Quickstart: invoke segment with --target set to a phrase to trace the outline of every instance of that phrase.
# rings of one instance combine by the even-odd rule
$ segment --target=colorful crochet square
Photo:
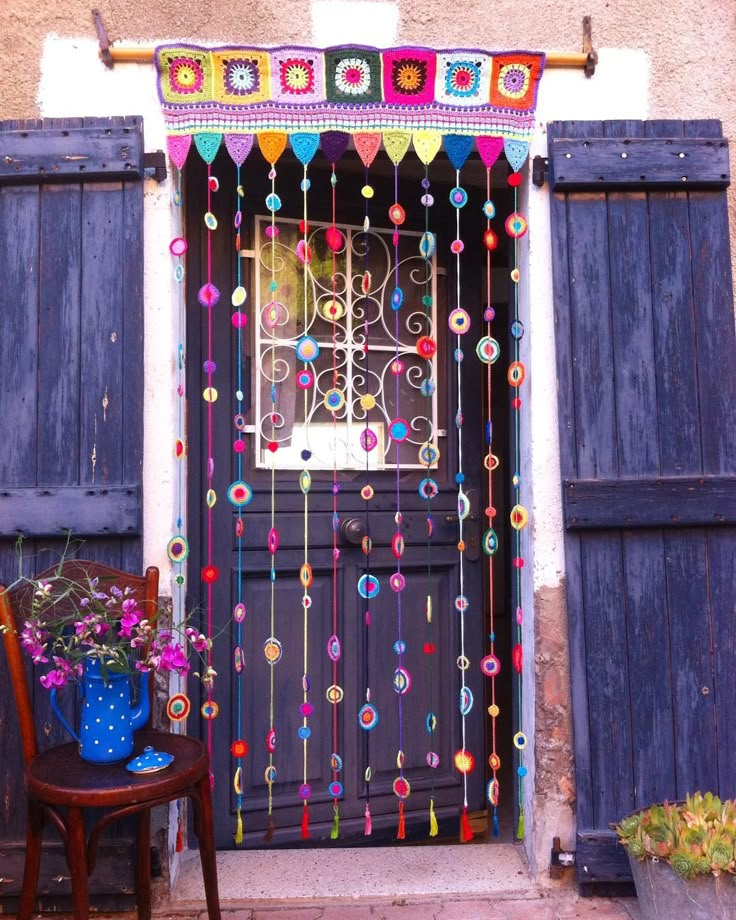
[[[361,104],[381,101],[381,56],[379,52],[349,47],[342,49],[333,49],[325,51],[326,97],[329,102]]]
[[[437,101],[450,105],[481,106],[488,102],[490,89],[492,57],[479,52],[469,53],[438,53],[437,69],[436,94]]]
[[[212,98],[212,67],[210,54],[203,50],[172,47],[160,53],[158,63],[161,78],[159,86],[163,101],[183,103],[201,102]]]
[[[533,111],[536,104],[537,87],[544,63],[543,54],[513,53],[494,56],[492,67],[490,99],[492,105],[522,111]]]
[[[232,49],[212,53],[214,80],[214,100],[235,104],[249,105],[265,101],[271,98],[271,73],[270,56],[267,51],[252,49]]]
[[[383,94],[385,102],[392,104],[428,104],[434,102],[434,87],[436,71],[436,52],[417,49],[397,49],[383,52]]]
[[[272,97],[276,102],[291,103],[306,103],[323,102],[325,98],[324,77],[324,55],[314,49],[296,47],[273,50],[271,58]]]

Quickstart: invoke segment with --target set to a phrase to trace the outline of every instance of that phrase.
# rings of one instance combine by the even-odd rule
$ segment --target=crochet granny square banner
[[[545,54],[525,51],[491,52],[472,49],[436,50],[420,47],[381,49],[353,46],[322,49],[295,46],[274,48],[238,47],[203,48],[183,43],[158,47],[155,54],[159,94],[169,135],[184,138],[205,134],[218,136],[337,131],[352,134],[399,131],[496,138],[512,142],[518,157],[519,145],[527,144],[533,132],[537,90],[544,66]]]

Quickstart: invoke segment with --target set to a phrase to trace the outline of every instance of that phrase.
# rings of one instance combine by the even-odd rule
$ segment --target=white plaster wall
[[[524,725],[530,740],[525,761],[530,772],[525,783],[527,816],[533,815],[530,798],[534,789],[534,592],[542,586],[558,586],[564,575],[563,537],[557,421],[551,253],[548,186],[541,189],[525,184],[529,219],[528,250],[523,257],[520,296],[525,333],[521,350],[531,375],[522,418],[524,450],[521,471],[532,525],[524,532],[522,584],[524,607]],[[175,529],[176,471],[173,447],[176,436],[176,352],[179,340],[175,287],[168,244],[180,231],[181,213],[172,203],[172,178],[162,184],[146,180],[144,210],[145,265],[144,440],[144,559],[162,570],[162,593],[170,593],[170,570],[165,547]],[[50,35],[44,44],[37,104],[43,117],[143,115],[147,150],[165,149],[165,132],[156,94],[153,68],[147,65],[124,65],[108,71],[100,65],[94,40],[62,38]],[[529,157],[546,154],[546,122],[562,119],[642,119],[648,116],[649,61],[643,50],[602,49],[596,76],[588,80],[580,70],[548,70],[541,83],[537,116],[539,128]],[[318,44],[351,41],[391,45],[396,33],[396,3],[335,3],[330,0],[315,0],[312,42]],[[552,833],[563,835],[563,846],[574,846],[574,821],[570,808],[548,815],[538,815],[536,828],[527,817],[527,851],[532,867],[545,868]],[[152,36],[151,45],[166,39]]]

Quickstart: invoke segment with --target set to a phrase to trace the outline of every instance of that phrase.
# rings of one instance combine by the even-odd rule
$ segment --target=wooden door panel
[[[273,724],[278,734],[274,759],[279,779],[272,787],[277,828],[301,822],[301,808],[297,793],[303,778],[303,745],[296,732],[303,722],[298,710],[302,699],[303,645],[292,640],[296,624],[301,628],[303,591],[297,574],[304,557],[290,550],[278,554],[274,635],[282,641],[283,655],[278,664],[270,667],[263,653],[264,640],[270,635],[270,576],[262,561],[246,560],[243,581],[243,597],[248,611],[243,629],[246,658],[246,676],[243,697],[243,717],[251,750],[244,762],[246,814],[260,812],[259,820],[248,817],[248,826],[265,828],[264,814],[269,796],[264,774],[269,762],[265,741],[269,726],[269,692],[271,673],[273,669],[275,718]],[[308,672],[312,685],[309,697],[315,711],[309,722],[314,732],[309,742],[307,780],[314,790],[313,803],[328,802],[330,734],[321,727],[331,725],[331,707],[323,693],[331,682],[331,663],[326,652],[327,640],[332,633],[332,566],[324,559],[313,563],[314,581],[309,591],[313,601],[309,611]],[[232,683],[231,731],[235,730],[234,715],[237,711],[236,684]],[[237,639],[233,630],[233,650]]]

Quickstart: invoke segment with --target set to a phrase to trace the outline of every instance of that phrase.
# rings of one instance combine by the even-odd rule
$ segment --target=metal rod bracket
[[[113,57],[110,50],[110,44],[107,33],[101,14],[96,8],[91,11],[99,43],[99,57],[107,68],[112,69],[114,65]]]
[[[589,14],[583,17],[583,53],[587,55],[585,67],[585,73],[586,77],[591,77],[594,75],[598,61],[598,54],[593,47],[592,36],[592,18]]]

